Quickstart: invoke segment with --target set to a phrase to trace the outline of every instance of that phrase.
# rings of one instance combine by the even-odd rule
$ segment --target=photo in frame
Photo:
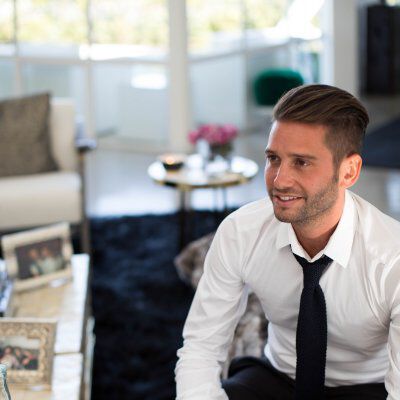
[[[0,318],[0,363],[6,365],[7,369],[7,375],[9,383],[20,384],[24,386],[42,386],[46,388],[51,386],[56,328],[57,321],[54,319],[20,318]]]
[[[7,271],[10,278],[14,280],[14,289],[17,291],[32,289],[60,279],[68,279],[72,277],[71,258],[73,253],[70,235],[69,223],[59,223],[44,227],[2,236],[2,242],[1,240],[4,259]]]

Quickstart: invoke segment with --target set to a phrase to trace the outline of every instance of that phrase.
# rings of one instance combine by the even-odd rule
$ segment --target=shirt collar
[[[350,257],[355,231],[355,210],[354,201],[349,191],[346,190],[345,195],[345,202],[342,215],[336,228],[329,240],[325,248],[311,259],[302,247],[298,240],[291,224],[289,223],[279,222],[276,243],[277,250],[287,246],[291,246],[293,253],[294,253],[312,262],[319,258],[324,254],[331,258],[343,267],[346,268]]]

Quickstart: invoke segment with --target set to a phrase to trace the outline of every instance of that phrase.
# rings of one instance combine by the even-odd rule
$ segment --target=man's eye
[[[309,165],[308,161],[307,161],[303,159],[296,159],[295,162],[296,165],[299,166],[307,166]]]
[[[278,159],[278,157],[274,155],[267,155],[266,157],[269,162],[276,162]]]

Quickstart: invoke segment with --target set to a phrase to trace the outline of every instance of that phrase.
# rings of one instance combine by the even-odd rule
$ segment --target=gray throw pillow
[[[50,101],[50,95],[47,93],[21,98],[13,99],[0,102],[0,177],[37,174],[56,170],[57,166],[51,154],[50,148],[49,123]]]

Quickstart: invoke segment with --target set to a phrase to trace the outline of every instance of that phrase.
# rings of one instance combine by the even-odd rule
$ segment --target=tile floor
[[[170,212],[176,210],[179,203],[179,199],[177,191],[171,188],[157,185],[151,181],[147,174],[147,168],[154,159],[154,155],[147,155],[126,151],[108,150],[102,147],[100,142],[99,150],[90,155],[87,166],[88,180],[88,189],[87,193],[89,213],[94,216],[127,215]],[[400,221],[400,171],[364,167],[359,181],[352,190],[356,192],[386,213]],[[228,188],[228,206],[238,206],[262,197],[266,195],[263,178],[264,156],[264,150],[268,135],[264,132],[251,134],[238,138],[235,145],[236,153],[255,160],[259,166],[259,171],[257,175],[251,182],[239,187]],[[370,113],[372,126],[380,124],[400,114],[400,97],[384,98],[377,97],[365,99],[365,103]],[[210,188],[193,192],[191,203],[193,208],[203,209],[222,206],[219,192],[214,193]]]

